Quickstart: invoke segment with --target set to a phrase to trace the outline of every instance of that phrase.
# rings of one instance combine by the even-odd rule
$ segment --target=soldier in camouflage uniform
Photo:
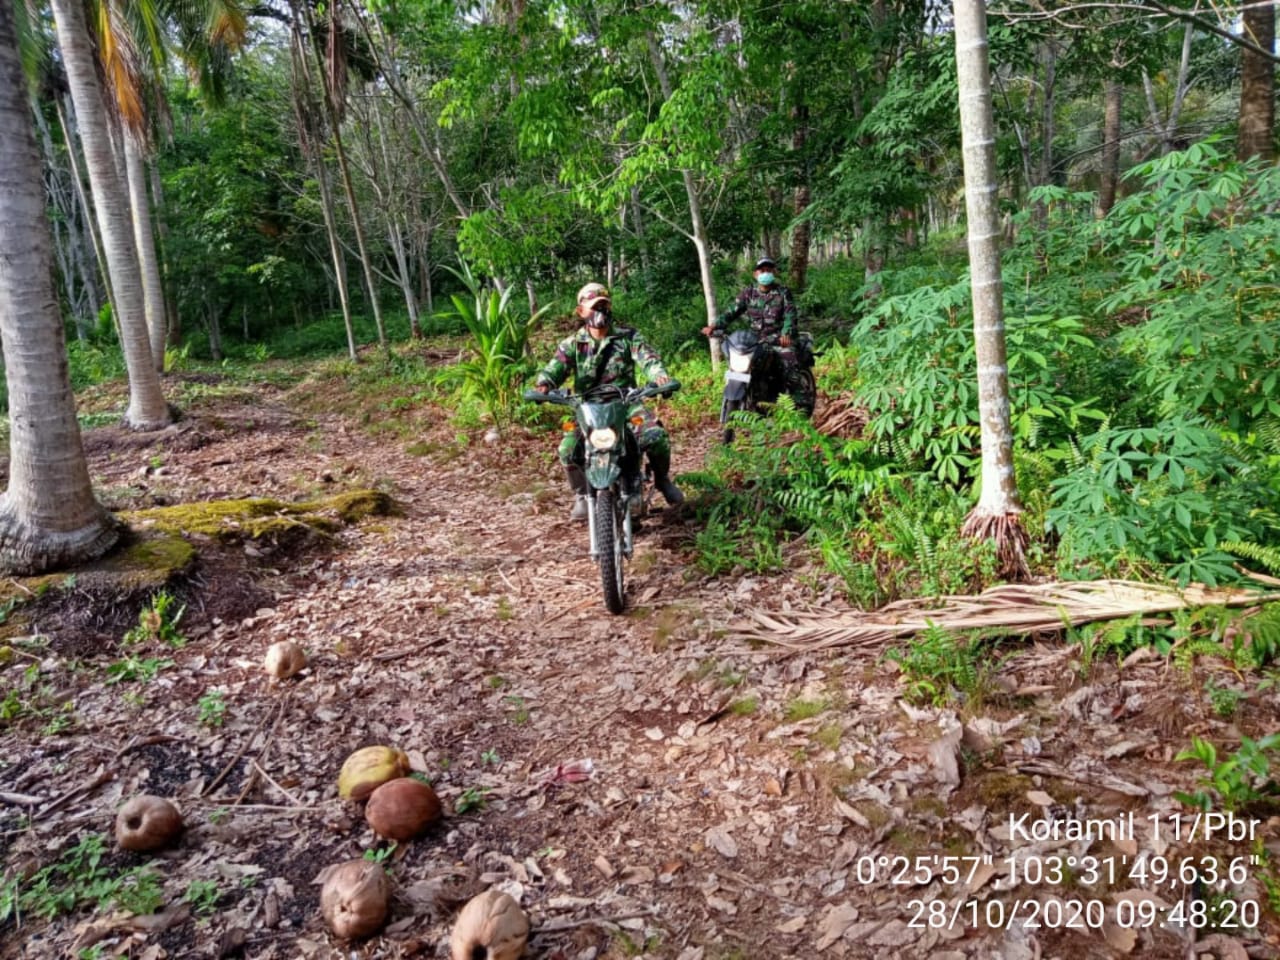
[[[553,357],[536,377],[534,389],[542,393],[559,386],[572,374],[576,393],[583,396],[601,384],[612,384],[627,389],[637,386],[637,367],[646,381],[662,385],[671,381],[658,353],[633,328],[614,326],[609,291],[601,284],[589,283],[578,292],[575,314],[585,322],[576,333],[560,342]],[[670,442],[666,431],[659,420],[640,403],[631,410],[631,417],[643,416],[644,422],[636,431],[641,452],[647,454],[655,484],[670,505],[683,502],[683,494],[670,479]],[[580,432],[567,433],[558,454],[575,497],[571,518],[585,521],[588,511],[583,442]]]
[[[812,396],[808,381],[802,377],[798,358],[792,343],[798,333],[798,312],[789,289],[777,283],[774,273],[776,262],[766,255],[757,261],[753,273],[755,284],[741,292],[733,305],[722,313],[713,324],[703,328],[701,332],[708,336],[718,335],[729,323],[745,313],[758,336],[770,342],[781,361],[786,390],[793,397],[797,409],[807,414],[812,414],[816,398]]]

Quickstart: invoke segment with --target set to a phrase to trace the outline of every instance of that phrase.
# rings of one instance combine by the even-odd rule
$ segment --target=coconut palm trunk
[[[147,189],[147,161],[143,146],[132,131],[123,130],[130,207],[144,296],[144,306],[151,358],[158,373],[164,373],[167,326],[164,293],[151,217],[151,205]]]
[[[975,345],[978,371],[982,464],[980,500],[966,519],[961,533],[977,540],[995,539],[1003,576],[1025,578],[1027,536],[1021,521],[1022,510],[1014,471],[1001,270],[998,189],[985,8],[983,0],[956,0],[954,7],[957,66]]]
[[[110,515],[95,501],[82,445],[69,378],[62,321],[52,278],[52,248],[38,154],[24,93],[26,88],[18,56],[13,6],[0,2],[0,335],[3,339],[11,430],[9,486],[0,499],[0,569],[12,573],[37,572],[99,556],[114,543],[119,532]]]
[[[128,374],[130,398],[124,421],[134,429],[156,429],[171,423],[171,413],[161,390],[159,376],[153,363],[146,322],[143,289],[127,196],[113,155],[107,113],[95,62],[95,56],[82,5],[73,0],[52,0],[56,29],[79,126],[94,205],[106,259],[115,313]]]

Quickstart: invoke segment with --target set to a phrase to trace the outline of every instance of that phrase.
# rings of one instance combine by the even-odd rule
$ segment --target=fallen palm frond
[[[844,438],[854,438],[861,437],[869,418],[869,411],[864,407],[857,405],[856,398],[849,396],[841,396],[832,398],[825,398],[813,415],[812,422],[816,430],[825,435]]]
[[[1212,605],[1245,606],[1280,598],[1280,592],[1243,588],[1209,588],[1195,583],[1184,588],[1115,580],[1033,585],[1000,585],[977,595],[896,601],[872,612],[789,612],[784,614],[755,610],[744,620],[730,624],[730,635],[738,639],[764,642],[796,653],[845,646],[878,647],[935,626],[956,632],[983,631],[1018,634],[1058,631],[1084,623]]]

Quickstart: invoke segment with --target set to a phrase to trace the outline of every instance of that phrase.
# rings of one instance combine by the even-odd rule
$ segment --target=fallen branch
[[[89,793],[106,783],[114,779],[116,775],[114,771],[100,767],[91,779],[83,784],[66,792],[32,815],[33,820],[43,819],[65,806],[78,796]]]
[[[849,646],[879,648],[896,639],[908,638],[934,626],[957,632],[971,631],[1007,634],[1058,632],[1085,623],[1208,605],[1248,606],[1280,598],[1280,592],[1241,588],[1209,588],[1194,583],[1181,590],[1168,586],[1110,580],[1099,581],[1034,585],[1000,585],[975,596],[951,596],[934,599],[898,601],[872,612],[855,611],[838,613],[820,611],[782,614],[757,610],[749,612],[749,619],[730,624],[730,635],[736,639],[770,644],[794,653]]]
[[[547,933],[559,932],[593,924],[604,925],[615,925],[623,921],[632,919],[653,918],[658,916],[657,910],[648,910],[605,917],[600,916],[571,920],[553,921],[549,923],[539,923],[534,930],[535,936]]]

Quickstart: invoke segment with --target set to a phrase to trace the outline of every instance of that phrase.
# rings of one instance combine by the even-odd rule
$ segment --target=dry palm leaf
[[[813,416],[812,422],[816,430],[825,435],[845,438],[860,437],[869,419],[869,411],[864,407],[858,406],[854,397],[848,396],[841,396],[832,398],[826,398]]]
[[[739,639],[765,642],[795,653],[844,646],[880,647],[895,639],[909,637],[934,625],[952,631],[995,631],[1018,634],[1055,631],[1084,623],[1207,605],[1243,606],[1280,598],[1280,593],[1246,588],[1209,588],[1196,583],[1183,588],[1114,580],[1031,585],[999,585],[977,595],[897,601],[872,612],[815,612],[778,614],[755,609],[748,614],[749,619],[730,624],[731,635]]]

